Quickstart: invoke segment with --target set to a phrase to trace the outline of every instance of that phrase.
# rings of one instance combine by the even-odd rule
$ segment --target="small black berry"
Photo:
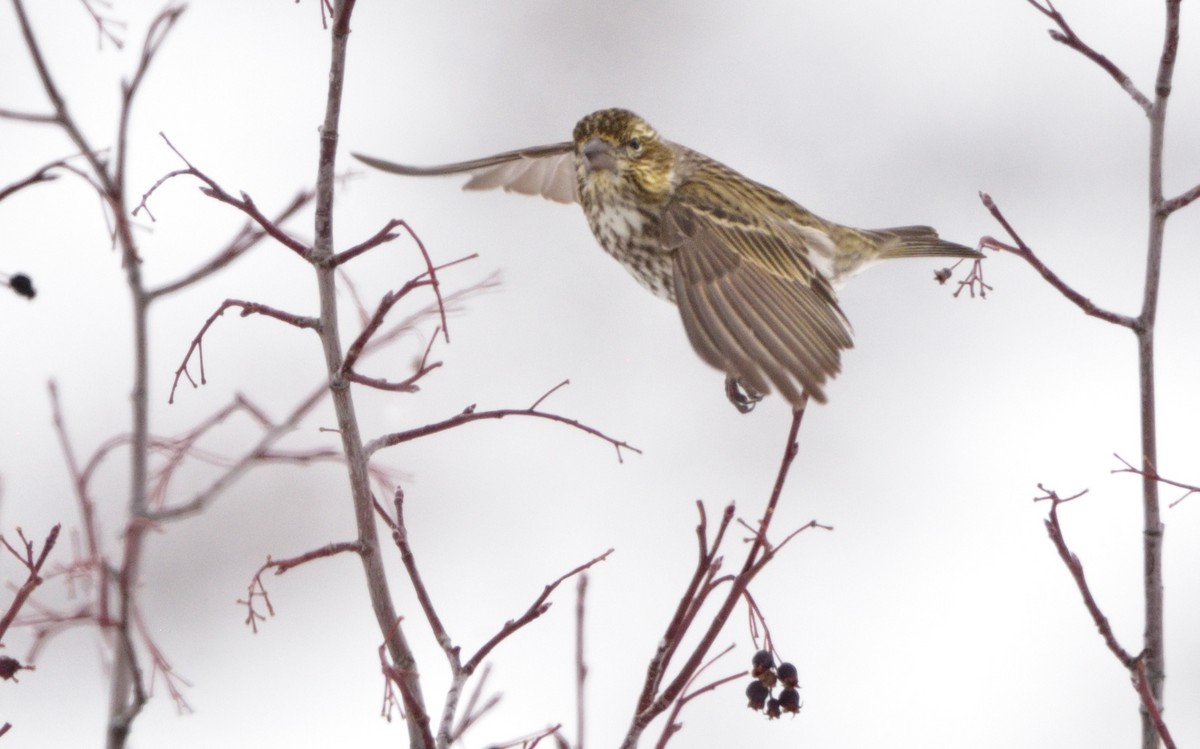
[[[22,273],[18,273],[11,276],[8,283],[15,293],[21,296],[31,299],[35,297],[36,292],[33,286],[31,278],[27,275]]]
[[[798,685],[798,675],[797,668],[791,663],[786,662],[779,665],[776,671],[779,680],[785,687],[794,688]]]
[[[746,689],[746,695],[749,701],[747,706],[754,710],[759,711],[764,709],[766,701],[769,696],[769,689],[758,680],[749,683]]]
[[[799,694],[797,690],[793,688],[787,688],[780,691],[779,704],[782,711],[794,714],[800,712],[801,704]]]

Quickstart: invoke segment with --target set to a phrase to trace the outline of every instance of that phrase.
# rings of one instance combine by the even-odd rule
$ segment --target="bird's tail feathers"
[[[973,248],[941,239],[932,227],[924,226],[907,226],[876,230],[870,233],[879,237],[880,259],[923,257],[943,257],[982,258],[983,254]]]

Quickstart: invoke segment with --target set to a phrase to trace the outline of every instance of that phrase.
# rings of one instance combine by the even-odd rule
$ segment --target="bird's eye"
[[[642,148],[642,144],[641,139],[635,136],[630,138],[627,144],[630,151],[635,155],[641,152]]]

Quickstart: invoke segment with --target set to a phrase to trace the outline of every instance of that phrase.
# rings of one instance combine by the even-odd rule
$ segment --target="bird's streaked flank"
[[[388,172],[419,176],[470,173],[465,189],[502,189],[582,206],[597,242],[647,288],[678,306],[688,338],[702,359],[728,375],[730,399],[745,412],[774,387],[795,407],[803,406],[803,392],[824,403],[823,383],[840,370],[840,351],[852,346],[850,325],[838,305],[834,291],[844,280],[876,260],[910,257],[980,258],[975,249],[940,239],[930,226],[910,226],[876,230],[855,229],[822,219],[773,189],[753,181],[711,158],[662,138],[646,121],[624,109],[606,109],[586,116],[575,127],[572,141],[508,152],[471,161],[432,167],[413,167],[355,154],[364,163]]]

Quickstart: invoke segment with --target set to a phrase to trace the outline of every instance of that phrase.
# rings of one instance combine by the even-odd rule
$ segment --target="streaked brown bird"
[[[852,346],[850,325],[838,305],[834,290],[847,278],[877,260],[912,257],[980,258],[975,249],[940,239],[934,229],[922,225],[863,231],[822,219],[775,190],[751,180],[711,158],[661,137],[645,120],[625,109],[607,109],[590,114],[577,123],[571,141],[513,151],[470,161],[431,167],[413,167],[356,154],[356,158],[377,169],[405,175],[471,174],[465,189],[503,189],[565,203],[580,202],[598,243],[650,291],[677,304],[690,342],[703,361],[727,374],[727,395],[744,413],[774,387],[797,409],[805,404],[804,394],[824,403],[823,382],[840,371],[840,351]]]

